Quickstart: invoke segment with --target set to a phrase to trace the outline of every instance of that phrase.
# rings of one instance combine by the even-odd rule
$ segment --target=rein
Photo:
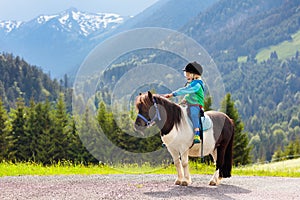
[[[154,97],[153,99],[155,110],[156,112],[154,117],[150,120],[147,120],[147,118],[143,116],[143,115],[139,113],[137,116],[141,118],[144,122],[146,122],[147,127],[149,127],[155,124],[155,120],[161,121],[161,118],[159,110],[157,105],[156,100]]]

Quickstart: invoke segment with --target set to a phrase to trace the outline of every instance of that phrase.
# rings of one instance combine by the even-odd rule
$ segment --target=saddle
[[[204,117],[200,117],[201,119],[203,131],[205,131],[211,128],[212,126],[212,121],[208,115],[204,113]]]
[[[189,156],[192,157],[201,157],[203,160],[203,143],[199,143],[200,144],[194,144],[190,147],[189,152]],[[202,133],[207,130],[211,129],[212,127],[212,121],[210,117],[204,112],[204,116],[200,117],[202,124],[202,129],[203,129]],[[193,126],[191,121],[190,116],[189,118],[190,126]],[[203,142],[203,135],[200,135],[202,142]],[[187,115],[189,116],[189,114]]]
[[[204,116],[200,117],[202,124],[203,131],[205,131],[211,128],[212,126],[212,121],[210,117],[204,112]],[[190,126],[192,126],[191,118],[190,117],[189,112],[188,115]],[[186,106],[187,111],[188,113],[188,110]]]
[[[212,121],[210,117],[206,114],[204,112],[204,116],[199,118],[201,118],[201,119],[203,131],[205,131],[211,128],[212,126]],[[191,127],[192,125],[192,123],[190,118],[189,117],[189,123]]]

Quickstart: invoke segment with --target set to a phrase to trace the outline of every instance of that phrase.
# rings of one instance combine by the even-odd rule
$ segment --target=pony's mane
[[[167,111],[171,112],[170,113],[175,110],[176,111],[180,111],[181,113],[181,107],[177,104],[162,96],[157,94],[153,94],[153,97],[155,97],[158,103],[165,107]],[[168,109],[169,108],[171,109]]]
[[[153,104],[153,99],[151,99],[152,97],[155,99],[156,103],[160,105],[165,108],[167,114],[166,119],[163,120],[165,124],[161,125],[161,134],[164,135],[168,134],[172,129],[175,125],[177,127],[180,123],[183,116],[182,110],[180,106],[177,104],[172,102],[168,99],[162,96],[157,94],[153,94],[151,98],[147,93],[143,93],[137,97],[136,104],[136,105],[138,109],[142,109],[141,107],[143,107],[140,105],[144,105],[143,109],[145,109],[146,110],[150,108]]]
[[[138,97],[137,95],[136,103],[137,109],[139,106],[140,105],[144,105],[148,108],[151,107],[152,103],[153,104],[152,102],[146,93],[142,94],[141,93]]]

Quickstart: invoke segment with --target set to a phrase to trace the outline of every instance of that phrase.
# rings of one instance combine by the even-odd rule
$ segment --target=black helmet
[[[188,63],[183,70],[184,71],[200,75],[202,75],[203,69],[201,65],[196,62],[191,62],[193,63]]]

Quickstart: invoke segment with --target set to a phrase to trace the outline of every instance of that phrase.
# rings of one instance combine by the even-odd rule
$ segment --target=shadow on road
[[[239,187],[232,185],[222,185],[222,184],[218,186],[209,186],[205,187],[195,186],[190,186],[186,187],[180,186],[176,186],[174,185],[170,190],[166,191],[145,192],[144,194],[154,198],[167,198],[190,197],[206,198],[213,199],[223,199],[228,200],[235,199],[229,196],[229,194],[246,194],[251,192],[250,190]]]

